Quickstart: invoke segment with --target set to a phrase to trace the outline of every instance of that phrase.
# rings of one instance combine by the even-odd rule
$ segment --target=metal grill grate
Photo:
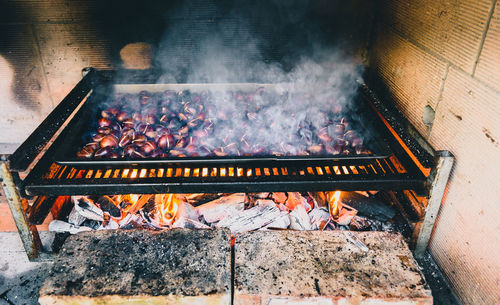
[[[37,183],[28,183],[25,188],[29,194],[51,194],[56,195],[104,193],[111,194],[127,192],[132,193],[181,192],[194,192],[198,190],[214,192],[229,192],[238,190],[253,191],[289,190],[291,186],[297,190],[308,190],[361,189],[392,189],[404,186],[404,188],[419,188],[424,186],[420,180],[410,175],[395,157],[391,156],[387,158],[350,160],[339,159],[304,162],[273,162],[269,167],[262,163],[254,164],[241,163],[215,164],[192,163],[182,164],[164,164],[108,165],[76,166],[52,164],[49,169]]]

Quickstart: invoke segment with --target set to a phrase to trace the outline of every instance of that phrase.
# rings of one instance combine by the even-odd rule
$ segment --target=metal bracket
[[[433,178],[430,189],[428,204],[425,210],[425,215],[419,230],[414,253],[417,258],[422,258],[424,255],[426,250],[434,227],[435,221],[441,205],[447,184],[454,162],[454,156],[448,151],[437,151],[438,158],[437,161],[437,166],[432,174]]]
[[[0,178],[2,181],[2,186],[10,208],[13,217],[25,250],[30,261],[36,260],[39,256],[42,246],[42,245],[36,226],[28,223],[25,211],[25,207],[23,205],[23,201],[16,187],[12,173],[8,170],[7,162],[3,161],[0,161]],[[27,201],[24,199],[24,205],[27,206]]]

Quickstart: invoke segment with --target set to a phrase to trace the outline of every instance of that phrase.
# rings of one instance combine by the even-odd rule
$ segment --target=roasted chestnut
[[[158,148],[156,149],[152,152],[151,153],[149,156],[149,157],[154,158],[163,157],[164,155],[164,154],[163,150],[162,150]]]
[[[138,112],[134,112],[132,116],[132,117],[135,122],[139,122],[142,121],[142,115]]]
[[[92,158],[94,151],[91,147],[85,146],[85,147],[81,149],[81,150],[77,152],[77,157],[80,158]]]
[[[134,120],[132,118],[128,118],[124,120],[123,120],[122,124],[123,128],[134,128]]]
[[[131,128],[124,128],[121,133],[123,137],[123,135],[128,135],[132,137],[133,139],[135,136],[135,130]]]
[[[179,149],[184,148],[187,144],[187,142],[185,138],[182,138],[178,140],[174,147],[174,149]]]
[[[321,141],[325,142],[329,142],[333,140],[332,136],[331,138],[328,132],[328,127],[324,127],[318,131],[318,137]]]
[[[141,134],[145,134],[149,132],[153,131],[153,127],[151,125],[143,123],[138,123],[135,128],[136,132]]]
[[[92,140],[95,142],[99,142],[107,135],[103,133],[98,133],[92,136]]]
[[[131,118],[129,114],[127,112],[123,111],[122,111],[116,116],[116,120],[120,122],[122,122],[126,120]]]
[[[121,155],[118,153],[114,151],[110,152],[106,157],[112,159],[116,159],[121,158]]]
[[[152,153],[157,147],[155,142],[153,141],[146,141],[140,148],[144,155],[148,155]]]
[[[113,122],[109,119],[103,117],[98,119],[98,125],[101,127],[107,127],[111,125],[112,125]]]
[[[97,130],[98,133],[107,134],[109,134],[113,129],[109,127],[99,127]]]
[[[145,116],[144,115],[143,119],[146,124],[155,124],[156,120],[156,116],[153,114],[149,114]]]
[[[132,142],[134,144],[142,143],[147,141],[148,140],[146,136],[142,134],[137,134]]]
[[[122,136],[120,137],[118,145],[121,147],[125,147],[126,146],[132,142],[134,138],[131,135],[127,134],[122,134]]]
[[[158,146],[163,149],[167,149],[168,150],[173,148],[174,146],[174,139],[172,135],[168,134],[163,134],[165,135],[160,136],[157,141]]]
[[[124,147],[123,151],[123,155],[126,156],[132,157],[134,152],[136,151],[136,147],[133,145],[128,145]]]
[[[112,151],[112,148],[110,147],[103,147],[95,152],[94,157],[99,158],[107,157]]]
[[[117,147],[119,143],[119,139],[115,136],[110,134],[111,135],[108,135],[104,136],[100,142],[100,144],[101,148],[108,147]]]

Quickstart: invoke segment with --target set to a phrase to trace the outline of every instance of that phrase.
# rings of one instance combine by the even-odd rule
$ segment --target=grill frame
[[[137,193],[155,193],[230,192],[293,191],[364,190],[413,190],[425,195],[427,191],[427,179],[415,163],[382,122],[377,119],[375,127],[383,137],[392,152],[392,156],[340,156],[312,158],[218,158],[195,160],[186,159],[174,160],[147,160],[143,162],[83,162],[66,165],[57,165],[55,157],[60,146],[69,135],[73,125],[78,123],[86,112],[85,106],[90,104],[88,96],[92,90],[98,90],[98,86],[116,80],[124,84],[123,78],[130,83],[155,83],[150,74],[130,75],[117,74],[112,71],[99,71],[91,69],[75,88],[78,94],[70,94],[49,116],[41,125],[45,124],[47,120],[57,118],[59,123],[71,114],[80,104],[84,103],[67,124],[20,185],[21,189],[28,195],[75,195]],[[167,177],[161,176],[133,179],[127,176],[121,177],[124,169],[144,168],[149,169],[167,169],[189,168],[191,173],[197,168],[218,168],[223,167],[236,169],[241,168],[245,175],[207,177],[179,176]],[[90,170],[121,170],[118,178],[69,178],[68,173]],[[10,158],[11,165],[16,164],[15,169],[25,168],[28,160],[19,161],[23,150],[27,147],[33,150],[32,138],[37,139],[38,129]],[[264,169],[285,168],[289,174],[247,176],[246,171],[249,167],[255,173],[256,168]],[[366,87],[360,86],[366,102],[370,104],[374,116],[377,116],[372,97]],[[347,166],[348,172],[352,165],[358,170],[358,174],[347,172],[336,174],[334,166]],[[48,179],[47,174],[55,167],[59,167],[57,178]],[[322,167],[325,171],[322,175],[315,167]],[[366,166],[366,172],[360,171],[361,166]],[[313,168],[312,172],[308,171],[308,167]],[[46,125],[52,126],[50,120]]]
[[[69,130],[63,126],[70,124],[77,118],[79,111],[75,111],[96,84],[116,79],[122,83],[132,83],[143,82],[156,83],[160,74],[155,70],[118,72],[108,70],[98,71],[92,68],[84,68],[84,77],[67,96],[12,155],[0,155],[0,177],[4,191],[29,259],[33,261],[53,259],[53,255],[43,252],[35,224],[41,224],[50,210],[56,219],[60,219],[68,215],[71,207],[68,196],[57,196],[63,193],[68,194],[107,194],[115,188],[121,192],[131,193],[133,186],[157,193],[162,192],[188,189],[190,193],[197,191],[200,186],[204,191],[216,186],[228,191],[248,191],[255,189],[282,190],[281,187],[296,191],[347,190],[389,190],[388,194],[409,199],[405,195],[407,191],[413,198],[409,208],[416,211],[413,236],[417,256],[422,257],[428,244],[432,230],[454,162],[454,156],[448,151],[435,151],[397,109],[390,103],[391,99],[384,95],[384,100],[380,100],[365,84],[360,84],[360,90],[380,120],[381,129],[384,133],[398,164],[404,167],[407,172],[394,175],[378,175],[373,179],[352,175],[347,179],[329,179],[322,175],[301,175],[304,179],[300,181],[284,182],[270,181],[217,183],[213,185],[209,179],[202,185],[191,182],[181,182],[174,184],[153,185],[144,183],[137,185],[124,181],[84,185],[75,183],[63,184],[41,183],[43,176],[54,162],[53,157],[58,143]],[[28,206],[29,195],[26,190],[48,195],[38,197],[32,206]],[[404,210],[402,203],[396,198],[396,203]],[[370,82],[374,87],[378,89],[377,83]],[[356,158],[365,161],[371,158]],[[284,160],[292,163],[297,160]],[[414,196],[427,196],[419,199]]]

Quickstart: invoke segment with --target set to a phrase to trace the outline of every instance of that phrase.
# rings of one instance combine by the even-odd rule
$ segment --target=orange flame
[[[341,204],[340,199],[341,191],[336,191],[334,192],[328,192],[327,195],[329,207],[330,216],[334,218],[338,217],[340,211],[342,207],[342,202]]]
[[[175,194],[164,194],[163,193],[161,202],[159,206],[160,221],[162,225],[170,225],[173,221],[176,215],[178,208],[178,199],[173,195]]]

